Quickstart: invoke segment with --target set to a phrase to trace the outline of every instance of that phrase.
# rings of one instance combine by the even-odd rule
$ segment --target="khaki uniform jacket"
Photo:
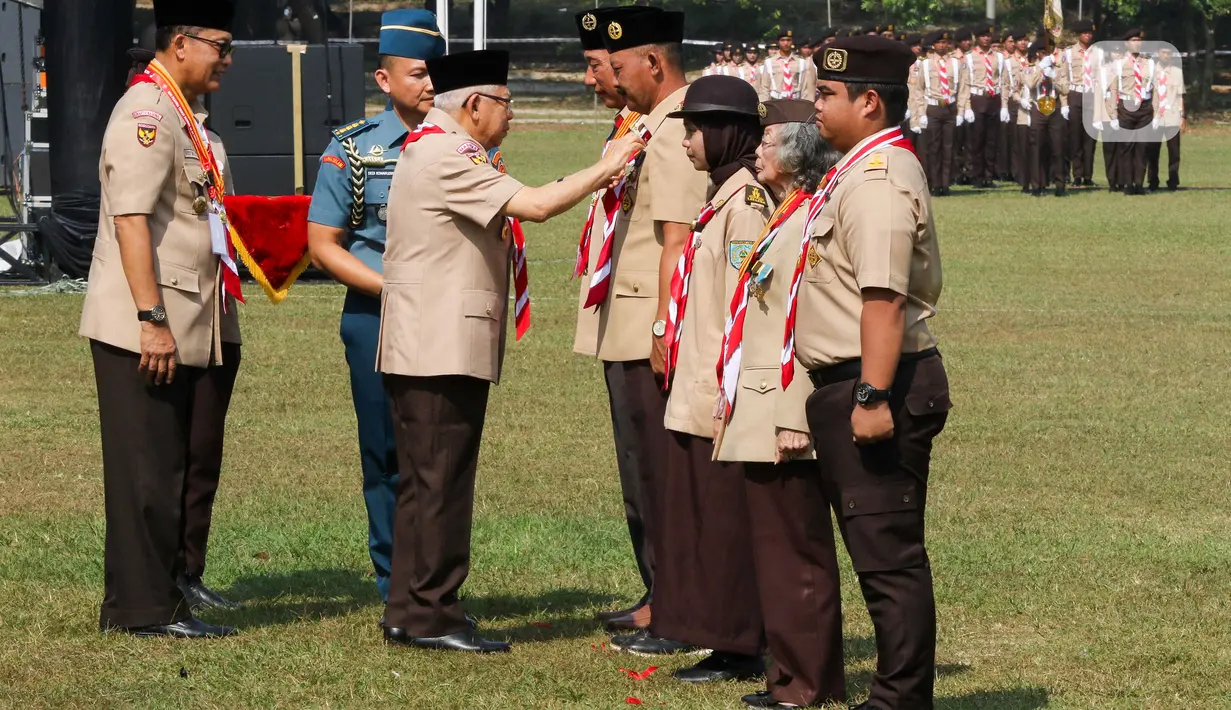
[[[1030,112],[1032,104],[1027,83],[1027,77],[1030,67],[1019,54],[1008,55],[1006,62],[1007,69],[1002,76],[1002,107],[1010,109],[1012,118],[1017,125],[1028,125],[1030,121]]]
[[[995,96],[1000,94],[1002,62],[997,54],[990,52],[985,53],[978,48],[966,54],[964,63],[969,81],[969,88],[971,96]],[[992,86],[990,93],[987,87],[989,78]],[[991,67],[989,72],[987,60],[990,59]]]
[[[1106,109],[1110,117],[1118,118],[1118,105],[1122,100],[1130,110],[1138,107],[1135,90],[1135,66],[1139,67],[1142,75],[1143,100],[1148,100],[1152,98],[1155,81],[1156,65],[1155,61],[1143,55],[1134,56],[1126,53],[1121,59],[1112,62],[1109,73],[1108,90],[1106,98]]]
[[[761,101],[782,98],[798,98],[811,101],[815,100],[817,79],[815,65],[812,60],[793,53],[784,63],[780,55],[774,55],[767,58],[761,64],[761,70],[758,79],[758,94]],[[792,80],[792,92],[789,97],[784,91],[785,75],[789,70]]]
[[[737,277],[739,262],[732,266],[734,255],[744,253],[761,233],[771,212],[769,191],[757,183],[754,175],[746,169],[741,169],[719,187],[713,194],[714,203],[724,202],[701,234],[701,243],[695,254],[689,285],[689,295],[679,347],[677,366],[673,372],[665,418],[666,429],[709,439],[713,437],[718,385],[716,369],[719,360],[726,317]]]
[[[1033,104],[1044,95],[1049,95],[1056,100],[1058,107],[1063,107],[1068,105],[1069,86],[1067,76],[1067,67],[1063,67],[1058,63],[1052,67],[1054,79],[1048,79],[1043,68],[1036,63],[1030,66],[1025,75],[1025,84],[1030,90],[1030,96]]]
[[[1092,46],[1085,51],[1078,45],[1072,45],[1063,50],[1063,63],[1065,70],[1065,74],[1070,91],[1088,94],[1092,96],[1098,95],[1100,82],[1099,73],[1099,50]],[[1088,65],[1090,70],[1087,85],[1086,69]]]
[[[642,163],[629,178],[613,240],[611,292],[599,309],[598,358],[608,362],[636,361],[649,359],[652,340],[652,326],[658,311],[659,266],[663,241],[662,222],[690,224],[704,204],[708,182],[705,174],[695,170],[682,145],[684,130],[682,119],[668,119],[667,114],[677,109],[682,103],[687,87],[681,87],[641,120],[651,134]]]
[[[1182,69],[1179,65],[1164,66],[1160,64],[1157,68],[1155,74],[1154,94],[1155,98],[1155,113],[1162,118],[1162,125],[1170,127],[1181,125],[1184,110],[1183,99],[1185,91]],[[1159,89],[1165,79],[1165,96]]]
[[[141,328],[122,262],[113,218],[125,215],[146,215],[152,241],[155,278],[177,348],[177,364],[204,368],[222,362],[221,342],[241,343],[237,309],[234,300],[228,296],[224,313],[220,297],[220,258],[213,254],[208,216],[195,214],[191,203],[204,192],[204,174],[186,129],[168,99],[155,84],[141,83],[130,88],[115,106],[105,131],[99,168],[101,188],[100,216],[79,335],[139,354]],[[220,139],[212,133],[208,137],[229,188],[229,166]],[[203,121],[207,114],[198,105],[195,115]]]
[[[742,362],[734,408],[715,451],[716,460],[740,462],[775,462],[778,426],[801,432],[809,432],[805,408],[807,398],[813,390],[801,364],[796,362],[796,376],[785,392],[781,390],[781,357],[786,315],[787,294],[797,259],[797,250],[809,207],[809,201],[805,201],[784,224],[760,261],[773,269],[763,296],[759,299],[750,297],[745,317],[742,345]],[[810,451],[803,458],[814,458]]]
[[[503,359],[508,303],[511,243],[504,237],[506,226],[501,210],[523,186],[517,180],[496,170],[488,161],[486,151],[447,114],[433,108],[425,119],[447,133],[425,136],[402,152],[391,182],[386,245],[383,263],[384,284],[376,369],[385,373],[409,376],[463,375],[498,383]]]
[[[956,106],[959,115],[963,114],[970,106],[970,85],[964,62],[951,55],[942,58],[932,52],[924,59],[919,71],[913,75],[916,103],[912,110],[912,116],[925,115],[928,105],[941,105],[943,93],[940,81],[940,66],[943,61],[947,68],[950,87],[950,102]]]
[[[942,289],[940,254],[925,175],[917,158],[904,148],[886,147],[864,156],[843,178],[813,224],[797,307],[796,352],[799,361],[808,371],[861,357],[860,323],[863,309],[862,288],[887,289],[907,297],[902,353],[918,352],[937,345],[926,321],[936,313],[935,305]]]

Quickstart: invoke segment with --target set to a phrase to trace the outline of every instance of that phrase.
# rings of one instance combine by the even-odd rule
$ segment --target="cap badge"
[[[611,22],[608,28],[608,35],[613,40],[619,40],[623,34],[622,26],[617,22]]]
[[[763,119],[767,117],[767,109],[764,103],[759,103],[757,109],[759,116]]]
[[[597,21],[596,16],[592,13],[587,13],[583,16],[581,24],[584,30],[589,31],[595,30],[597,26]]]
[[[823,59],[823,63],[825,70],[837,73],[845,72],[847,70],[848,58],[848,54],[845,49],[827,48]]]

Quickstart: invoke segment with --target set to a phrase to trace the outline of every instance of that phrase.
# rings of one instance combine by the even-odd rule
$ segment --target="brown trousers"
[[[1147,182],[1150,187],[1155,188],[1159,186],[1159,174],[1161,154],[1161,149],[1163,142],[1163,132],[1170,129],[1160,128],[1158,139],[1147,146]],[[1169,160],[1167,186],[1172,187],[1179,187],[1180,141],[1180,132],[1177,126],[1174,136],[1165,140]]]
[[[652,541],[655,517],[652,505],[653,477],[661,466],[657,465],[665,450],[665,430],[662,425],[665,412],[665,396],[656,381],[648,360],[628,362],[603,362],[604,376],[608,392],[618,469],[624,503],[625,515],[637,567],[646,590],[643,600],[649,600],[653,591],[655,560]],[[657,432],[648,431],[647,424],[657,422]]]
[[[1031,127],[1023,124],[1013,124],[1013,157],[1014,173],[1020,186],[1024,189],[1029,189],[1031,180],[1031,162],[1030,143]]]
[[[667,457],[669,472],[658,492],[660,496],[659,536],[656,540],[657,566],[651,630],[652,634],[722,652],[756,655],[765,651],[765,636],[753,563],[748,504],[745,497],[744,469],[743,464],[713,461],[713,443],[710,439],[669,431],[670,441]]]
[[[1146,154],[1147,142],[1140,138],[1117,144],[1116,169],[1119,173],[1118,184],[1129,187],[1143,187],[1146,170]],[[1118,116],[1120,128],[1125,131],[1145,128],[1149,126],[1153,118],[1153,107],[1152,100],[1148,100],[1132,110],[1121,101],[1118,106]]]
[[[889,404],[895,427],[893,438],[866,447],[854,444],[850,420],[858,368],[828,377],[822,369],[815,378],[819,387],[807,400],[807,415],[816,447],[826,497],[834,504],[840,529],[875,630],[878,656],[868,706],[889,709],[931,710],[933,706],[935,665],[936,621],[931,571],[925,544],[924,521],[932,442],[943,429],[950,406],[948,383],[940,355],[899,364]]]
[[[1029,163],[1030,185],[1036,189],[1044,189],[1050,184],[1057,186],[1064,186],[1063,161],[1063,148],[1066,126],[1058,107],[1051,115],[1043,115],[1036,106],[1031,112],[1031,124],[1029,128]]]
[[[452,634],[469,628],[458,594],[468,575],[476,472],[490,386],[488,381],[462,376],[412,377],[386,374],[383,379],[390,398],[398,456],[399,477],[389,595],[386,616],[387,627],[405,629],[410,636],[431,638]]]
[[[1092,179],[1096,141],[1095,137],[1089,134],[1086,129],[1084,115],[1085,93],[1073,91],[1068,94],[1068,103],[1070,110],[1070,117],[1067,123],[1069,154],[1071,165],[1071,176],[1073,181]],[[1097,93],[1090,95],[1092,103],[1098,100]]]
[[[950,187],[954,162],[954,146],[957,109],[955,103],[947,106],[926,106],[928,125],[924,130],[926,151],[925,167],[930,189],[945,189]]]
[[[822,486],[818,463],[802,460],[777,465],[770,463],[745,463],[745,491],[750,522],[754,562],[769,651],[773,661],[767,674],[767,687],[776,701],[806,707],[845,702],[840,578],[829,505]]]
[[[98,393],[103,459],[106,530],[104,556],[104,598],[100,612],[100,627],[135,627],[174,623],[191,615],[176,584],[182,574],[199,574],[204,568],[206,545],[221,468],[225,420],[242,352],[238,344],[223,343],[223,365],[206,368],[178,366],[174,382],[154,387],[138,370],[140,355],[96,341],[90,341]]]
[[[1000,105],[1000,97],[996,95],[990,96],[971,96],[971,106],[976,118],[969,132],[970,177],[977,179],[991,180],[996,177],[998,137],[1001,125],[999,113]]]

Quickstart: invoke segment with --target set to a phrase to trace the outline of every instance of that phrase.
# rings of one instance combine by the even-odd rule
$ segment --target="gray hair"
[[[495,94],[499,88],[495,85],[482,85],[453,90],[438,94],[434,98],[434,107],[447,113],[453,113],[460,109],[465,101],[471,96],[478,93]]]
[[[828,170],[841,159],[841,154],[831,148],[820,136],[818,127],[813,123],[777,123],[777,147],[776,156],[780,171],[792,176],[791,186],[807,190],[814,190]]]

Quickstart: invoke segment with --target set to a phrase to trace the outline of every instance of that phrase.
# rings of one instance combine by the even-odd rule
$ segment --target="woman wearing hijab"
[[[653,614],[649,633],[623,649],[640,653],[679,653],[713,648],[713,653],[697,665],[677,671],[674,677],[687,682],[752,679],[763,675],[764,634],[752,565],[743,466],[713,461],[713,425],[718,392],[715,373],[730,296],[742,254],[750,248],[771,213],[768,192],[755,180],[755,151],[762,137],[756,90],[735,76],[703,77],[689,87],[681,108],[669,116],[683,119],[686,133],[683,144],[696,170],[709,172],[711,197],[698,216],[672,280],[667,332],[666,379],[669,395],[665,423],[671,442],[667,457],[670,474],[662,492]]]
[[[722,351],[718,365],[720,400],[716,423],[716,460],[743,466],[755,573],[770,655],[775,660],[767,676],[767,690],[743,698],[751,707],[810,707],[845,702],[839,572],[828,501],[824,493],[808,430],[805,403],[813,388],[807,378],[795,378],[784,392],[780,375],[787,295],[814,189],[841,156],[824,142],[815,123],[814,104],[799,100],[766,101],[762,121],[765,132],[757,154],[757,176],[778,206],[739,267],[737,281],[728,306]],[[789,428],[776,428],[775,423],[791,423]]]

